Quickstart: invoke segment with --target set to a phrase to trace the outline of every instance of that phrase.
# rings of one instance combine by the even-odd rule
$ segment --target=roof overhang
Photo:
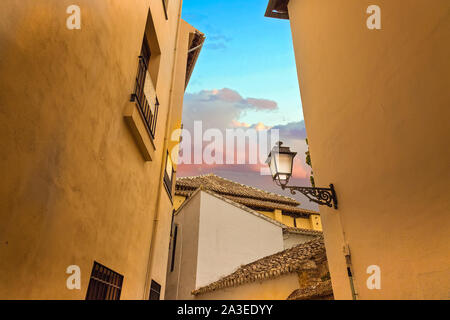
[[[288,6],[289,0],[269,0],[268,6],[265,15],[267,17],[282,19],[289,19],[288,8]]]
[[[187,88],[190,79],[194,69],[196,63],[206,38],[204,34],[198,31],[197,31],[192,35],[192,39],[190,42],[188,53],[188,57],[186,73],[185,88]]]

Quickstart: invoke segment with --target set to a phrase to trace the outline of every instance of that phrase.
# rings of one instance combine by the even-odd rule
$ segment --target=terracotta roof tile
[[[318,230],[305,229],[301,228],[289,227],[287,227],[283,229],[284,234],[285,233],[292,233],[297,234],[314,235],[319,236],[323,235],[323,232]]]
[[[320,214],[317,212],[308,210],[298,207],[275,202],[271,201],[260,200],[236,196],[232,196],[226,195],[227,198],[234,201],[253,208],[268,209],[272,211],[273,210],[277,209],[287,213],[291,213],[308,216],[312,214]]]
[[[295,290],[286,300],[308,300],[324,298],[333,299],[333,291],[332,287],[331,280],[325,280],[327,281],[322,281],[300,289]]]
[[[296,272],[302,270],[306,270],[316,267],[311,261],[322,261],[326,259],[326,255],[323,237],[317,237],[317,238],[294,247],[264,258],[258,260],[252,263],[242,266],[231,274],[221,279],[206,286],[193,291],[192,295],[198,295],[225,288],[237,286],[256,281],[275,278],[288,273]]]
[[[253,208],[270,209],[270,210],[279,209],[285,212],[294,213],[302,215],[319,214],[317,212],[304,209],[297,207],[300,203],[295,199],[269,192],[256,188],[244,185],[209,173],[208,175],[178,178],[176,182],[176,190],[174,194],[189,197],[196,189],[201,187],[206,190],[212,191],[233,201]]]

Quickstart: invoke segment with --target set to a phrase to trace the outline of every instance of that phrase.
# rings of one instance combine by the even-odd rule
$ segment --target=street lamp
[[[289,147],[285,147],[282,142],[278,142],[276,146],[271,151],[266,162],[269,166],[271,172],[272,178],[278,186],[281,186],[282,190],[289,189],[291,193],[295,195],[298,191],[303,194],[311,201],[319,204],[320,205],[326,205],[337,209],[337,198],[333,184],[330,184],[330,188],[315,188],[309,187],[289,186],[287,185],[292,175],[293,167],[293,161],[297,153],[295,152],[291,152]]]

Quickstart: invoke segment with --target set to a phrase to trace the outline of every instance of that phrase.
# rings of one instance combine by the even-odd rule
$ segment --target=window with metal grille
[[[169,152],[167,152],[166,161],[166,166],[164,174],[164,184],[167,192],[170,198],[172,198],[173,178],[174,172],[173,165]]]
[[[151,283],[151,284],[149,300],[160,300],[161,285],[156,282],[153,279]]]
[[[86,300],[120,300],[121,293],[123,281],[123,276],[100,264],[96,262],[94,262],[86,297]]]
[[[136,79],[135,90],[131,97],[131,102],[136,102],[146,128],[151,137],[154,139],[155,135],[159,105],[159,104],[154,87],[148,72],[149,62],[150,64],[151,53],[148,40],[146,36],[144,36],[141,51]]]

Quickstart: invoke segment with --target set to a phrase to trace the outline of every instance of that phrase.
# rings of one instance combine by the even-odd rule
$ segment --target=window
[[[165,14],[166,20],[168,19],[168,10],[169,0],[162,0]]]
[[[166,161],[166,166],[164,174],[164,183],[166,190],[168,193],[170,198],[172,198],[172,192],[173,178],[174,172],[173,165],[169,152],[167,152]]]
[[[151,55],[149,44],[146,36],[144,36],[141,51],[136,79],[135,90],[132,96],[131,101],[137,104],[146,128],[151,137],[154,139],[156,128],[159,103],[156,95],[156,91],[153,85],[149,72],[148,72]]]
[[[149,300],[160,300],[161,285],[156,282],[152,280],[151,285],[150,291]]]
[[[173,237],[172,249],[171,264],[170,271],[172,272],[174,271],[175,263],[176,246],[177,242],[178,229],[178,225],[175,225],[175,227]]]
[[[96,262],[94,262],[86,297],[86,300],[120,300],[121,291],[123,282],[123,276],[100,264]]]

